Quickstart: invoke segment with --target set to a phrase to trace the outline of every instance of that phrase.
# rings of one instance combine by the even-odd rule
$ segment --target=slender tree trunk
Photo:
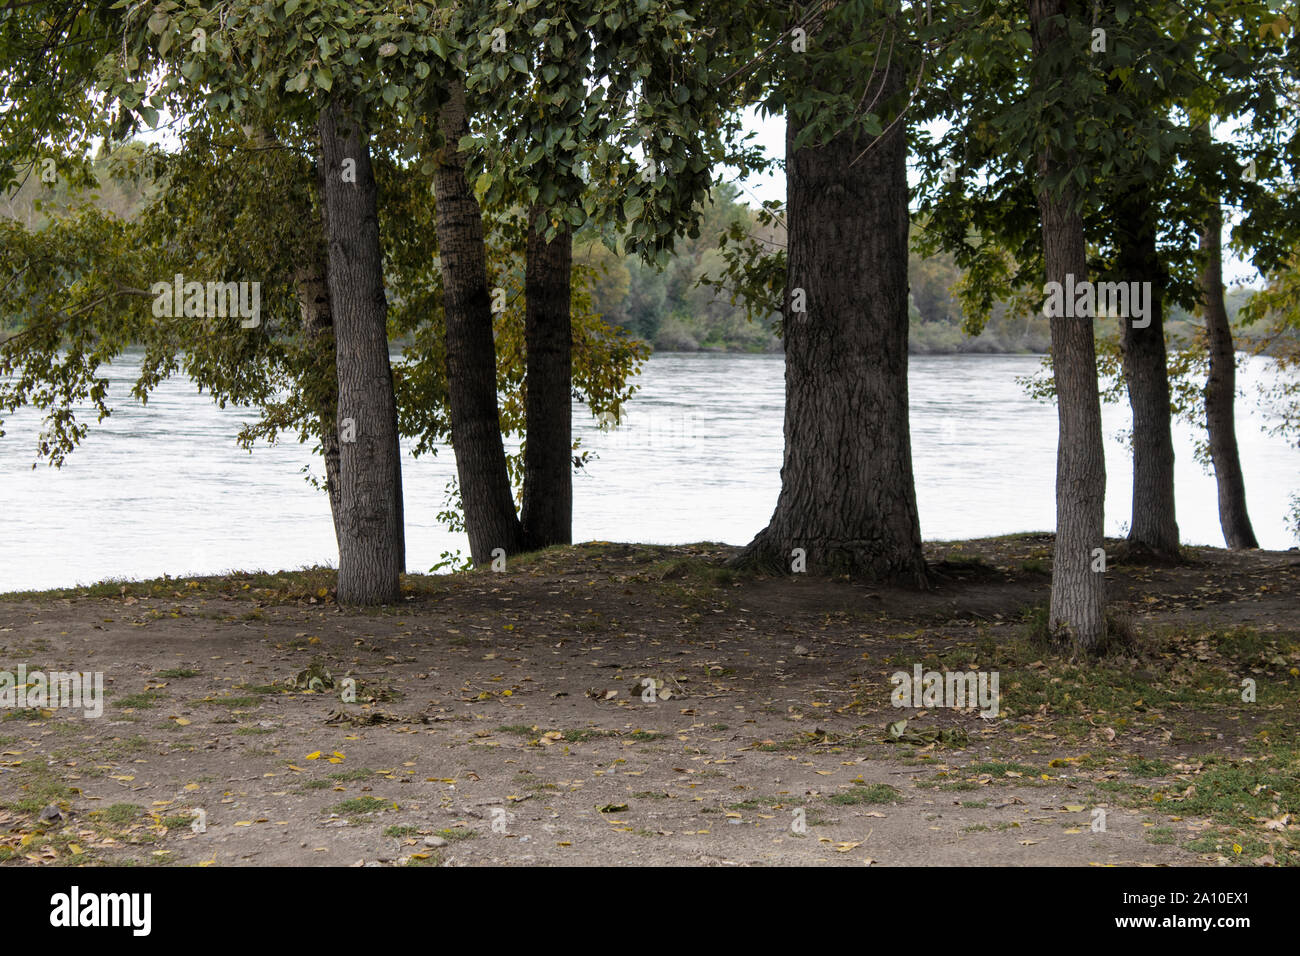
[[[571,419],[572,359],[571,298],[572,232],[565,223],[549,243],[543,240],[537,220],[542,211],[535,208],[527,237],[525,276],[526,318],[525,337],[526,353],[524,479],[522,517],[524,548],[531,550],[572,541],[572,430]]]
[[[377,190],[371,167],[368,134],[361,119],[336,99],[322,110],[318,122],[325,178],[323,206],[328,253],[328,282],[335,332],[338,381],[340,520],[339,602],[346,604],[381,604],[396,601],[400,594],[399,576],[404,565],[399,444],[387,332],[387,313],[377,212]],[[355,161],[355,182],[344,178],[344,160]]]
[[[342,543],[341,527],[340,449],[336,416],[338,395],[333,326],[323,248],[321,257],[297,268],[295,272],[295,284],[299,301],[303,328],[317,358],[328,369],[327,386],[318,398],[317,416],[326,476],[326,488],[338,545]]]
[[[1050,630],[1083,652],[1103,641],[1106,633],[1104,575],[1094,570],[1096,549],[1103,549],[1105,465],[1092,319],[1067,314],[1050,319],[1053,362],[1059,421],[1056,491],[1057,518],[1049,622]],[[1073,168],[1072,157],[1048,146],[1038,156],[1039,183],[1038,190],[1047,281],[1069,287],[1069,275],[1076,284],[1088,279],[1083,222],[1075,204],[1077,195],[1068,181],[1054,192],[1043,183]],[[1032,85],[1047,85],[1063,78],[1047,74],[1045,51],[1071,42],[1054,17],[1080,18],[1080,9],[1068,0],[1028,0],[1035,66]],[[1071,69],[1068,57],[1062,69]]]
[[[435,175],[436,225],[443,278],[452,445],[455,452],[462,502],[472,559],[477,564],[489,563],[496,548],[513,555],[522,549],[522,528],[515,508],[502,439],[496,387],[496,359],[481,210],[469,187],[458,142],[468,131],[463,82],[454,81],[438,121],[444,145],[438,150]]]
[[[1151,282],[1149,325],[1137,329],[1132,318],[1120,318],[1123,371],[1132,409],[1133,481],[1128,557],[1142,556],[1163,561],[1179,560],[1179,528],[1176,520],[1174,454],[1170,392],[1163,322],[1164,272],[1157,248],[1154,197],[1147,187],[1135,187],[1120,196],[1116,206],[1120,281]]]
[[[788,260],[784,328],[786,398],[782,487],[771,520],[736,561],[774,571],[794,571],[798,548],[809,572],[854,574],[868,580],[924,587],[926,580],[913,478],[908,411],[908,198],[905,129],[901,123],[875,141],[846,131],[824,145],[793,148],[801,124],[791,113],[787,118]],[[901,88],[898,66],[870,78],[872,88],[883,83],[886,101]]]
[[[1210,452],[1216,476],[1220,522],[1227,547],[1231,549],[1250,549],[1259,547],[1248,515],[1244,480],[1235,433],[1236,353],[1223,295],[1221,238],[1222,215],[1219,203],[1215,200],[1210,207],[1200,241],[1205,260],[1200,278],[1201,292],[1207,331],[1210,369],[1205,391],[1206,420]]]

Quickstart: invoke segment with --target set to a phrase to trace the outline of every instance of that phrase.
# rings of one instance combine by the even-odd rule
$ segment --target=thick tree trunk
[[[1158,254],[1154,199],[1147,188],[1131,189],[1121,196],[1115,208],[1120,281],[1151,282],[1149,325],[1137,329],[1132,318],[1120,318],[1123,371],[1132,409],[1133,480],[1130,531],[1128,537],[1128,557],[1172,561],[1179,560],[1179,529],[1176,521],[1174,455],[1170,393],[1163,322],[1164,271]]]
[[[340,449],[336,415],[338,397],[333,321],[330,305],[327,272],[322,248],[322,256],[295,269],[295,283],[304,331],[319,361],[329,367],[328,386],[319,397],[317,404],[317,417],[326,477],[326,486],[337,542],[341,547],[342,537],[340,526],[341,501],[340,474]]]
[[[531,550],[572,541],[572,431],[571,418],[572,362],[571,296],[572,234],[566,223],[548,244],[539,232],[539,210],[534,210],[527,239],[525,275],[526,319],[525,335],[526,353],[524,479],[522,517],[524,548]]]
[[[436,225],[443,279],[452,445],[455,451],[461,497],[472,560],[479,565],[490,561],[494,549],[501,548],[509,555],[522,550],[522,528],[515,508],[502,440],[496,385],[496,362],[481,210],[469,187],[458,141],[468,131],[463,83],[455,81],[438,120],[444,143],[438,152],[435,175]]]
[[[404,565],[399,442],[387,330],[387,313],[377,212],[377,190],[371,167],[368,134],[360,117],[353,115],[336,99],[322,110],[318,122],[325,176],[324,215],[328,254],[328,281],[335,333],[338,380],[338,420],[341,431],[339,474],[340,496],[340,549],[338,601],[345,604],[381,604],[396,601],[400,595],[399,577]],[[344,180],[343,160],[355,161],[355,182]]]
[[[924,587],[926,580],[913,478],[908,409],[908,198],[905,130],[901,123],[876,141],[845,132],[824,145],[793,148],[800,121],[787,115],[788,258],[784,330],[786,397],[782,486],[772,520],[739,557],[736,563],[789,573],[798,548],[809,572],[854,574],[868,580]],[[872,88],[883,82],[885,99],[897,92],[902,80],[895,66],[887,76],[872,76]]]
[[[1236,353],[1223,295],[1221,238],[1222,228],[1222,210],[1217,201],[1212,203],[1201,238],[1201,247],[1205,255],[1200,281],[1207,332],[1210,370],[1205,390],[1206,420],[1210,452],[1216,476],[1220,522],[1227,547],[1234,549],[1259,548],[1247,511],[1244,480],[1235,433]]]
[[[1093,569],[1096,549],[1103,549],[1105,465],[1092,319],[1067,314],[1049,320],[1059,423],[1056,490],[1057,518],[1049,622],[1052,632],[1081,652],[1090,650],[1103,640],[1106,634],[1104,575]],[[1055,192],[1043,184],[1050,177],[1060,176],[1073,165],[1069,155],[1048,147],[1039,152],[1039,200],[1047,281],[1068,286],[1071,274],[1075,284],[1088,280],[1083,222],[1075,204],[1076,194],[1068,182]],[[1028,0],[1034,59],[1040,63],[1046,50],[1070,42],[1061,26],[1048,20],[1057,17],[1079,18],[1080,10],[1066,0]],[[1061,79],[1036,68],[1032,82],[1035,86]]]

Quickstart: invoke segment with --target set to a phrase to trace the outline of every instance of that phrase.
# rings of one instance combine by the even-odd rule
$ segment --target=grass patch
[[[474,830],[465,828],[450,828],[437,831],[437,835],[450,842],[462,841],[477,838],[478,832]]]
[[[365,780],[375,775],[375,771],[368,768],[358,768],[329,774],[329,778],[340,782]]]
[[[24,708],[6,712],[3,717],[3,721],[34,721],[46,719],[47,715],[43,710],[35,708]]]
[[[852,805],[898,803],[903,803],[902,793],[894,787],[886,784],[870,784],[872,785],[854,787],[845,792],[834,794],[829,798],[831,803],[838,805]]]
[[[389,801],[367,796],[363,796],[342,801],[328,808],[326,812],[343,816],[354,816],[368,814],[387,809],[393,809],[393,804]]]
[[[1133,776],[1148,778],[1164,777],[1174,773],[1173,769],[1166,761],[1143,758],[1133,758],[1125,764],[1126,771]]]
[[[143,812],[143,808],[139,805],[128,803],[116,803],[98,812],[101,820],[107,823],[118,826],[128,825],[138,819]]]

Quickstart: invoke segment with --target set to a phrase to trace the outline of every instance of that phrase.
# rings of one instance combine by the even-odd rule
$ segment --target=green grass
[[[412,825],[392,825],[384,829],[383,833],[386,837],[395,838],[402,838],[417,835],[419,831],[419,827]]]
[[[200,672],[196,670],[185,668],[174,668],[170,669],[166,669],[155,672],[154,677],[161,679],[185,679],[199,676]]]
[[[1174,772],[1172,767],[1166,761],[1143,758],[1132,758],[1125,765],[1125,770],[1130,774],[1137,777],[1152,778],[1168,776]]]
[[[5,721],[36,721],[46,719],[46,715],[42,710],[34,708],[24,708],[8,711],[5,713],[2,719]]]
[[[341,782],[350,781],[358,781],[367,779],[375,775],[375,771],[368,768],[357,768],[329,774],[330,779]]]
[[[519,736],[530,737],[537,733],[541,732],[531,725],[516,724],[514,725],[505,725],[496,727],[494,732]]]
[[[987,774],[997,777],[1003,777],[1009,772],[1021,774],[1025,776],[1037,776],[1039,771],[1035,768],[1024,764],[1011,762],[990,761],[974,764],[964,768],[965,772],[973,774]]]
[[[463,828],[450,828],[437,831],[438,835],[450,842],[466,840],[472,839],[478,837],[478,832],[474,830]]]
[[[1155,845],[1172,845],[1175,841],[1172,827],[1155,827],[1147,830],[1145,836],[1146,842]]]
[[[372,813],[382,810],[393,809],[393,804],[389,801],[367,796],[344,800],[328,808],[325,812],[346,816],[354,816]]]
[[[846,791],[832,795],[829,799],[831,803],[838,805],[850,805],[900,803],[904,801],[901,792],[892,786],[885,784],[872,784],[870,785],[853,787]]]
[[[143,811],[141,806],[129,803],[117,803],[99,811],[100,819],[109,824],[120,826],[130,824],[139,818]]]

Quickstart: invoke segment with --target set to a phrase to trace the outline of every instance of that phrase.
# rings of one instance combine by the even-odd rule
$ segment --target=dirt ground
[[[403,606],[361,612],[335,606],[329,570],[124,583],[0,599],[0,669],[103,671],[109,696],[101,719],[62,709],[4,711],[0,727],[0,864],[279,865],[1080,865],[1293,865],[1300,862],[1300,553],[1190,549],[1184,566],[1108,568],[1109,596],[1134,644],[1100,662],[1074,661],[1030,639],[1036,608],[1047,602],[1050,535],[927,545],[936,587],[922,594],[799,575],[784,579],[738,576],[722,566],[731,549],[713,544],[668,548],[596,542],[519,559],[505,571],[409,577]],[[1000,673],[1001,713],[892,707],[890,674],[917,665]],[[1256,700],[1243,701],[1242,679],[1257,682]]]

